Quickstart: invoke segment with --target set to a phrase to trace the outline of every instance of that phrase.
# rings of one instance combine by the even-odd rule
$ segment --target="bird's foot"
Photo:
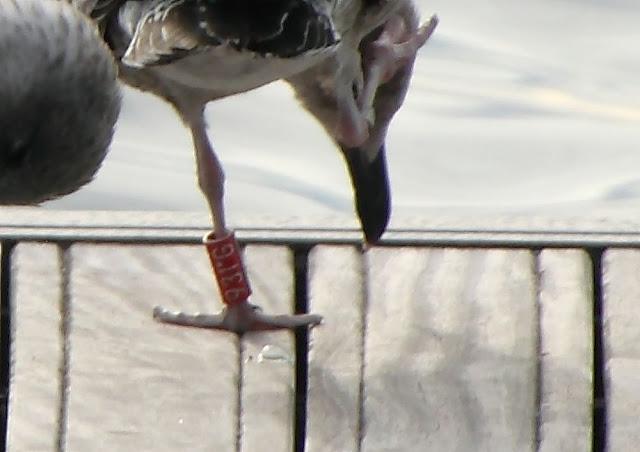
[[[373,121],[373,104],[378,88],[383,84],[391,80],[398,71],[408,65],[412,65],[418,51],[427,41],[434,31],[438,23],[437,15],[432,16],[429,21],[414,31],[408,31],[405,19],[398,15],[394,15],[385,24],[383,30],[377,38],[366,45],[363,50],[363,66],[365,77],[363,89],[358,100],[359,108],[369,121]]]
[[[160,322],[177,325],[228,331],[241,335],[247,332],[256,331],[267,331],[285,329],[294,329],[300,327],[312,327],[321,323],[322,316],[311,314],[287,315],[269,315],[263,314],[260,308],[245,301],[227,307],[219,314],[187,314],[179,312],[173,312],[157,306],[153,310],[154,319]]]
[[[364,50],[364,63],[368,65],[368,70],[380,72],[380,82],[384,83],[390,80],[400,68],[413,61],[418,51],[427,41],[433,33],[438,23],[438,19],[435,15],[426,23],[413,32],[408,31],[405,20],[401,16],[397,15],[392,17],[385,23],[384,28],[378,38],[368,44]]]
[[[219,314],[187,314],[179,312],[173,312],[160,307],[155,307],[153,313],[155,319],[160,322],[178,325],[229,331],[241,335],[250,331],[265,331],[283,329],[293,329],[299,327],[315,326],[321,323],[322,316],[310,314],[288,315],[266,315],[256,306],[248,302],[251,291],[243,264],[239,246],[232,232],[220,238],[211,233],[207,234],[204,238],[204,242],[220,291],[222,299],[227,307]]]

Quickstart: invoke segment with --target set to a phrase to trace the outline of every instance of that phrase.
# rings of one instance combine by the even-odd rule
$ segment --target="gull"
[[[52,0],[0,0],[0,164],[0,205],[32,205],[70,193],[92,180],[107,153],[120,108],[121,100],[116,67],[112,54],[96,30],[95,24],[70,5]]]
[[[231,331],[240,334],[250,331],[313,326],[322,322],[319,314],[266,315],[249,302],[251,291],[235,236],[225,220],[223,169],[207,135],[203,111],[208,102],[251,90],[283,78],[292,86],[303,106],[317,118],[341,150],[349,169],[355,194],[356,206],[367,243],[377,242],[387,226],[390,213],[390,198],[384,141],[391,118],[401,105],[407,90],[416,53],[434,31],[437,21],[435,17],[419,28],[417,13],[411,0],[75,0],[77,7],[93,17],[119,64],[120,78],[130,86],[155,94],[171,104],[191,133],[197,166],[198,184],[208,203],[214,229],[203,238],[225,307],[222,313],[213,315],[175,313],[156,306],[153,317],[162,322]]]

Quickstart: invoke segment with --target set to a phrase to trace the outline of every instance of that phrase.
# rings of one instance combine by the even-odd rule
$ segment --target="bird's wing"
[[[219,45],[227,45],[238,51],[249,51],[259,55],[289,58],[335,46],[339,39],[328,13],[322,11],[316,0],[157,0],[151,3],[143,15],[137,19],[134,35],[123,58],[125,64],[133,66],[143,66],[168,63],[190,54],[201,52]],[[127,26],[121,22],[128,18],[120,16],[120,26]]]

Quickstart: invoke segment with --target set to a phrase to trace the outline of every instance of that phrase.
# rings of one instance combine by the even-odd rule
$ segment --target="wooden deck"
[[[432,227],[391,231],[385,244],[362,253],[356,231],[348,227],[314,231],[297,228],[272,227],[261,230],[239,227],[255,301],[270,313],[305,309],[325,315],[324,324],[307,334],[276,333],[254,334],[238,339],[234,335],[162,325],[151,320],[153,305],[194,312],[219,311],[220,303],[204,250],[198,242],[205,225],[178,225],[175,219],[161,221],[106,214],[66,215],[17,211],[0,216],[0,238],[2,244],[3,386],[8,386],[7,451],[166,451],[590,451],[637,451],[640,443],[640,252],[637,234],[595,224],[562,231],[560,224],[510,230],[497,228]]]

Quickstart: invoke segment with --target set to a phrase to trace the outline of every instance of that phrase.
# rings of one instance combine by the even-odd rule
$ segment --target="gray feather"
[[[4,70],[0,72],[0,198],[0,204],[34,204],[72,192],[91,180],[103,161],[109,146],[120,107],[119,87],[116,78],[117,72],[112,56],[91,22],[71,7],[62,2],[34,0],[3,0],[0,4],[0,53]]]

